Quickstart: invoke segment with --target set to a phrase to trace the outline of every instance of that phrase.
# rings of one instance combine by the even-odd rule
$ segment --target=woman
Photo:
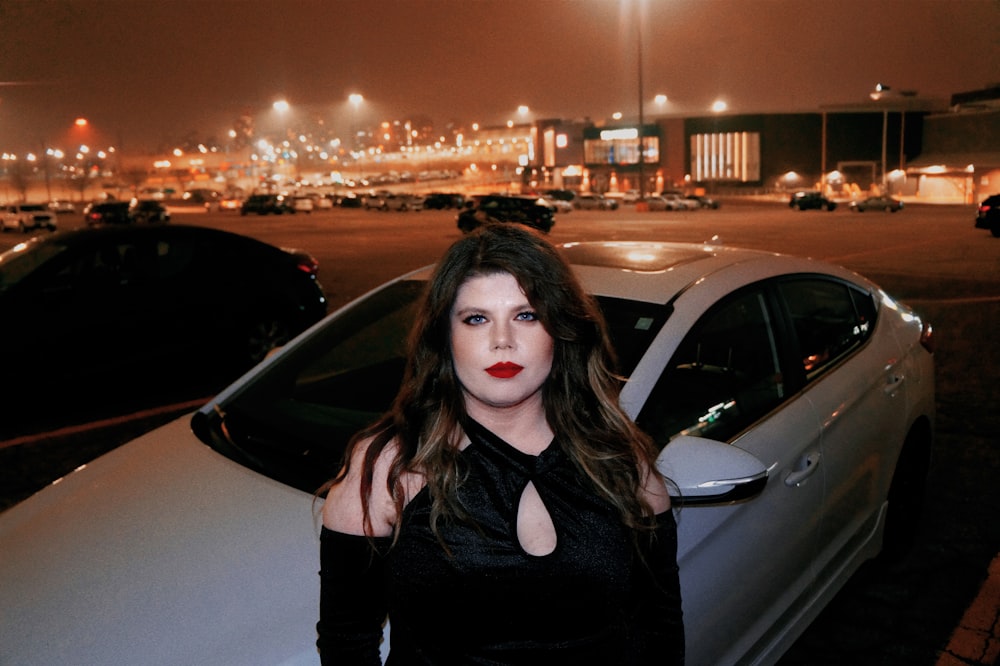
[[[517,224],[488,225],[454,243],[434,272],[412,333],[407,371],[391,411],[353,439],[344,469],[328,486],[321,537],[321,601],[318,644],[324,664],[377,664],[382,622],[388,613],[391,625],[389,664],[682,664],[684,641],[676,558],[676,528],[665,483],[654,466],[655,448],[618,406],[619,381],[612,371],[613,355],[601,315],[554,248],[535,233]]]

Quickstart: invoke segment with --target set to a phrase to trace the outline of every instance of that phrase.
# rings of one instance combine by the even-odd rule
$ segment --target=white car
[[[573,211],[573,206],[571,202],[565,200],[547,196],[539,197],[539,202],[551,208],[556,213],[569,213]]]
[[[690,210],[696,210],[701,207],[698,201],[685,198],[676,193],[663,193],[660,195],[668,204],[670,210],[677,210],[681,211]]]
[[[572,203],[575,208],[585,210],[616,210],[619,206],[617,199],[605,197],[604,195],[589,193],[584,193],[576,196]]]
[[[24,232],[40,228],[55,231],[57,227],[57,215],[45,204],[35,204],[23,203],[21,204],[10,204],[3,207],[0,221],[2,221],[2,231],[14,230]]]
[[[313,197],[299,195],[291,197],[291,206],[293,212],[303,212],[310,215],[314,208],[314,202]]]
[[[679,558],[689,664],[773,664],[867,558],[903,553],[919,519],[934,424],[934,370],[930,325],[867,280],[847,270],[808,259],[711,246],[664,243],[568,243],[562,249],[608,318],[626,384],[620,399],[629,414],[663,446],[658,465],[673,481],[679,528]],[[94,663],[316,664],[314,624],[318,616],[319,500],[312,492],[336,472],[346,439],[387,407],[401,378],[405,340],[429,267],[385,284],[306,331],[196,412],[105,455],[0,515],[0,664]]]

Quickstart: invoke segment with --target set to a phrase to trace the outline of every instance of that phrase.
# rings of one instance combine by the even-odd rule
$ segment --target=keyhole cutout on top
[[[551,517],[534,484],[530,481],[523,491],[519,501],[516,526],[518,540],[524,551],[533,556],[542,556],[550,554],[554,551],[557,541],[554,525]]]

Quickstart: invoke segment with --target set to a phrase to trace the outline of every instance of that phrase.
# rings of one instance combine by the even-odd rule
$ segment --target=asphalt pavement
[[[995,384],[1000,355],[993,331],[1000,330],[1000,240],[972,227],[973,207],[908,206],[902,213],[793,212],[775,203],[724,202],[721,210],[645,217],[626,210],[611,213],[578,211],[558,217],[551,239],[558,242],[596,238],[652,238],[701,241],[719,235],[724,243],[818,257],[836,262],[871,277],[890,293],[909,303],[936,326],[938,409],[929,496],[916,546],[908,558],[889,570],[867,566],[854,577],[781,660],[781,666],[860,664],[957,666],[961,664],[990,665],[998,662],[1000,520],[996,518],[1000,503],[1000,412]],[[320,276],[333,305],[341,304],[388,277],[427,262],[456,237],[453,212],[383,213],[356,211],[323,211],[290,219],[191,214],[189,220],[250,234],[277,245],[306,247],[321,260]],[[184,404],[140,412],[138,418],[94,430],[84,426],[0,443],[0,509],[74,467],[189,408]],[[3,237],[4,247],[18,239]]]

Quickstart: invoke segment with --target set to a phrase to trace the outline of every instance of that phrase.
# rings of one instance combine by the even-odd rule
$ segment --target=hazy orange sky
[[[1000,0],[46,0],[0,0],[0,151],[33,149],[64,137],[76,116],[88,117],[94,129],[133,150],[165,144],[191,133],[219,137],[244,110],[265,119],[273,101],[286,98],[295,113],[308,113],[336,127],[351,122],[347,94],[359,91],[366,99],[362,112],[372,120],[426,115],[443,127],[447,121],[498,123],[514,116],[517,105],[527,105],[535,117],[606,118],[616,111],[635,116],[638,100],[636,6],[641,10],[644,98],[666,93],[672,113],[702,113],[717,97],[726,100],[732,112],[817,110],[820,105],[862,102],[878,82],[938,99],[1000,82]]]

